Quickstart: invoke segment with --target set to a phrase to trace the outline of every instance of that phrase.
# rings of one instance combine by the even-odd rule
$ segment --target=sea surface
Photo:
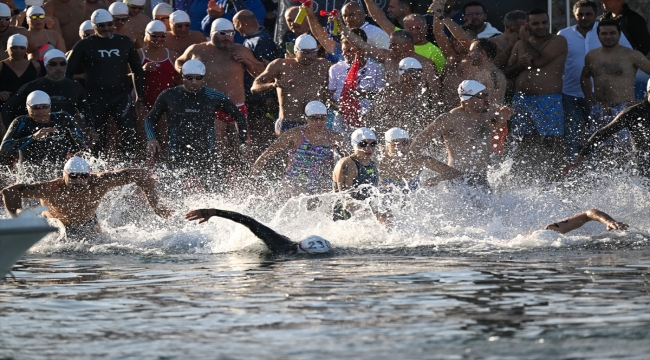
[[[52,234],[31,249],[0,287],[0,359],[517,359],[650,359],[650,192],[640,179],[615,172],[557,183],[514,185],[506,167],[490,173],[491,193],[445,184],[406,195],[383,196],[378,206],[391,207],[393,227],[379,225],[367,206],[347,222],[331,222],[331,195],[320,196],[321,206],[308,211],[313,198],[270,196],[261,189],[223,195],[167,193],[164,200],[177,213],[166,221],[154,215],[133,185],[109,193],[97,213],[104,234],[80,239],[67,238],[64,233]],[[185,221],[182,215],[192,208],[217,207],[249,214],[295,240],[314,233],[330,240],[334,248],[331,254],[316,256],[272,257],[245,227],[223,219],[213,219],[202,225]],[[565,236],[527,237],[530,232],[589,208],[598,208],[631,225],[628,231],[605,231],[604,225],[593,222]]]

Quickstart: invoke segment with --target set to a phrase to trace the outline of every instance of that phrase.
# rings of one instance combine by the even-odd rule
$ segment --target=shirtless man
[[[491,137],[493,126],[503,127],[507,121],[513,114],[513,110],[505,106],[498,108],[498,114],[489,113],[490,106],[489,93],[484,85],[473,80],[464,80],[457,89],[461,100],[460,106],[453,109],[449,112],[441,115],[413,140],[412,151],[418,155],[428,141],[442,137],[444,139],[448,155],[448,165],[459,170],[464,173],[464,177],[460,178],[464,183],[489,189],[487,178],[487,173],[491,152]]]
[[[229,20],[221,18],[213,22],[211,28],[211,41],[190,46],[176,61],[176,69],[180,73],[184,63],[192,58],[202,61],[206,67],[205,86],[227,95],[230,100],[237,106],[245,117],[248,113],[245,105],[244,74],[247,70],[254,78],[264,71],[264,63],[257,60],[249,49],[242,45],[233,43],[235,31],[233,24]],[[217,119],[228,123],[228,134],[238,134],[237,125],[243,130],[247,124],[236,124],[233,118],[222,112],[217,112]]]
[[[169,21],[171,30],[167,33],[166,44],[167,48],[181,54],[183,54],[190,46],[201,43],[206,41],[206,37],[199,31],[190,30],[190,17],[185,11],[177,10],[170,15]]]
[[[505,68],[511,55],[514,46],[520,38],[519,36],[521,28],[526,26],[527,14],[523,11],[517,9],[506,14],[503,21],[505,30],[502,34],[489,38],[490,41],[497,45],[498,49],[498,53],[494,60],[495,65],[503,69]]]
[[[144,39],[144,33],[147,25],[152,19],[143,13],[145,5],[146,0],[126,0],[125,3],[128,7],[129,20],[124,26],[127,33],[133,34],[134,38],[137,35],[139,38],[141,33]]]
[[[620,27],[616,21],[610,19],[599,23],[597,27],[598,37],[602,46],[587,53],[583,70],[581,76],[581,87],[589,108],[591,108],[588,132],[590,135],[611,122],[618,114],[635,101],[635,81],[638,68],[650,75],[650,61],[641,52],[619,45],[621,34]],[[617,147],[630,147],[629,133],[625,130],[614,136],[613,141],[608,140],[608,144]],[[593,79],[593,93],[591,79]]]
[[[283,37],[281,48],[285,50],[285,57],[290,58],[294,57],[294,50],[296,39],[301,35],[306,34],[310,34],[310,26],[308,21],[303,21],[302,24],[299,24],[294,21],[296,17],[300,10],[300,6],[293,6],[285,10],[285,20],[288,27],[290,31],[286,32]]]
[[[84,19],[89,19],[91,15],[95,10],[100,9],[105,9],[107,10],[109,5],[108,5],[102,0],[103,1],[95,0],[85,0],[83,1],[85,8],[85,15]]]
[[[365,55],[371,57],[384,65],[387,83],[392,84],[399,81],[399,62],[403,59],[409,57],[416,59],[422,65],[423,73],[423,80],[425,81],[429,94],[427,95],[434,99],[437,97],[440,89],[440,84],[436,66],[428,59],[416,53],[414,49],[413,36],[408,32],[404,30],[394,31],[390,36],[390,45],[388,50],[375,47],[367,43],[359,36],[351,32],[352,31],[339,20],[341,32],[350,43],[365,53]]]
[[[512,119],[510,132],[517,136],[521,146],[517,150],[515,157],[522,156],[514,162],[519,166],[526,164],[521,173],[532,174],[536,177],[545,175],[547,169],[555,169],[560,166],[565,155],[564,144],[564,121],[561,92],[562,91],[564,66],[568,51],[566,38],[549,33],[550,25],[548,16],[543,9],[533,9],[528,14],[527,27],[521,29],[521,38],[514,47],[505,72],[507,77],[516,77],[515,84],[516,93],[513,99],[513,107],[517,115]],[[537,161],[529,161],[532,157]]]
[[[87,19],[85,7],[83,0],[51,0],[43,5],[46,15],[54,17],[58,19],[60,26],[62,35],[67,49],[72,49],[75,43],[79,40],[78,31],[80,24]]]
[[[124,35],[130,38],[138,49],[144,47],[144,28],[142,32],[135,31],[135,29],[126,26],[131,20],[129,13],[130,11],[128,6],[122,2],[113,2],[108,9],[108,10],[112,16],[116,34]]]
[[[153,19],[158,20],[164,23],[167,29],[167,31],[171,31],[170,22],[170,15],[174,12],[174,8],[170,5],[164,2],[160,2],[154,7],[152,11]]]
[[[399,62],[399,81],[391,86],[384,87],[379,92],[372,109],[366,117],[366,122],[370,128],[377,132],[383,133],[392,128],[402,128],[411,133],[420,133],[431,120],[431,110],[427,101],[423,101],[422,94],[426,89],[426,85],[423,79],[423,72],[421,63],[417,59],[407,57]]]
[[[147,170],[141,169],[125,169],[92,174],[90,167],[86,161],[79,157],[72,157],[65,165],[62,177],[50,181],[31,184],[17,184],[3,189],[2,193],[5,205],[11,217],[15,217],[21,212],[21,198],[40,198],[41,204],[50,208],[42,214],[46,217],[59,219],[66,228],[67,235],[95,233],[100,231],[96,213],[102,198],[109,190],[116,187],[134,183],[141,189],[149,204],[157,215],[166,218],[170,216],[172,212],[160,204],[153,179]]]
[[[3,3],[0,3],[0,61],[8,58],[8,54],[6,50],[6,47],[9,37],[15,34],[21,34],[28,38],[28,43],[27,54],[31,55],[31,59],[38,59],[39,55],[39,52],[27,29],[9,25],[11,20],[12,13],[10,7]]]
[[[330,64],[327,60],[317,57],[317,42],[311,35],[303,34],[296,39],[294,58],[277,59],[270,63],[261,75],[255,79],[251,90],[252,94],[260,94],[276,88],[279,102],[279,117],[275,125],[275,131],[277,136],[288,130],[305,124],[303,118],[304,108],[310,101],[317,100],[326,103],[328,75]]]

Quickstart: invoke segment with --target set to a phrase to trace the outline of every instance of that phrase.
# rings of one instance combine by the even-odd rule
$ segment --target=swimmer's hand
[[[195,209],[197,210],[192,210],[185,215],[186,220],[191,221],[195,220],[199,220],[197,224],[200,224],[209,220],[209,218],[213,216],[209,214],[211,209]]]
[[[498,107],[497,112],[495,115],[498,119],[503,120],[507,120],[511,118],[515,113],[513,109],[507,106],[500,106],[502,107]]]
[[[625,230],[627,229],[629,225],[625,223],[616,221],[611,221],[606,224],[607,226],[607,231],[616,230]]]

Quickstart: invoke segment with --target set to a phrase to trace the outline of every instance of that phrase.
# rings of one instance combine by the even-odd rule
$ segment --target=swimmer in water
[[[275,255],[310,254],[316,254],[329,252],[332,248],[328,240],[318,236],[312,235],[298,242],[293,241],[287,237],[279,234],[270,228],[250,217],[236,212],[217,209],[196,209],[186,213],[185,218],[189,221],[198,220],[199,224],[208,221],[210,217],[216,216],[228,219],[236,222],[247,227],[256,236],[265,243],[269,250]]]
[[[547,225],[541,229],[534,232],[529,236],[535,236],[544,231],[548,231],[549,230],[561,234],[565,234],[581,227],[589,221],[597,221],[606,225],[607,231],[616,230],[624,230],[628,228],[628,224],[614,220],[611,216],[597,209],[589,209],[564,220]]]

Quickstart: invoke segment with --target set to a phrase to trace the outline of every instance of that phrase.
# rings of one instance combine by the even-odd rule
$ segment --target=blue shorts
[[[561,94],[537,95],[526,95],[518,92],[513,98],[513,107],[515,114],[512,118],[512,132],[517,135],[526,135],[538,133],[544,136],[555,136],[564,134],[564,118]]]
[[[279,118],[275,123],[275,129],[276,133],[281,133],[285,132],[290,129],[298,127],[306,124],[306,122],[293,121],[285,119]]]

